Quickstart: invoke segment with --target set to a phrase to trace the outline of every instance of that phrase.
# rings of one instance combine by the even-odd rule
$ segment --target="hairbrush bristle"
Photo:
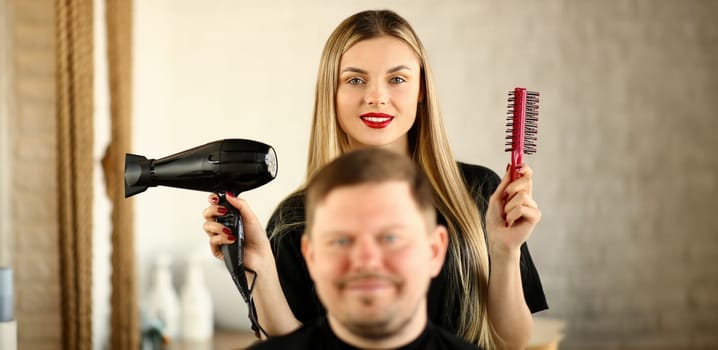
[[[506,151],[509,152],[517,148],[522,149],[524,154],[535,154],[537,145],[538,119],[538,110],[539,92],[527,91],[521,87],[514,90],[509,91],[507,119],[506,140]],[[519,117],[523,117],[523,125],[513,125],[522,118]],[[518,134],[523,132],[523,136]]]

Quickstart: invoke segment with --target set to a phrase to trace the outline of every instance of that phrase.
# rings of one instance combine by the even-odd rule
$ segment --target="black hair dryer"
[[[229,209],[227,214],[216,219],[231,230],[236,239],[234,243],[221,246],[226,266],[245,301],[249,304],[251,292],[244,273],[245,269],[243,262],[243,252],[244,232],[239,211],[227,202],[226,195],[227,191],[236,195],[263,185],[274,179],[277,173],[277,164],[276,153],[272,147],[257,141],[242,139],[227,139],[216,141],[159,159],[148,159],[142,155],[126,154],[124,176],[126,198],[145,191],[148,187],[161,186],[173,187],[217,193],[220,197],[219,204]]]

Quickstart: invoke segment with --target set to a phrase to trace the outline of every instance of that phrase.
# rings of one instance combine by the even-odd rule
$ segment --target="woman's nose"
[[[372,84],[367,91],[365,98],[365,102],[369,105],[383,105],[387,104],[388,100],[388,96],[386,88],[378,84]]]

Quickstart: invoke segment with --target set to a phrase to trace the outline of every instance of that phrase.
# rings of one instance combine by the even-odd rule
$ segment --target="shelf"
[[[257,340],[253,333],[238,331],[216,330],[213,338],[211,342],[201,343],[193,343],[181,341],[172,344],[171,343],[167,350],[237,350],[244,349]]]

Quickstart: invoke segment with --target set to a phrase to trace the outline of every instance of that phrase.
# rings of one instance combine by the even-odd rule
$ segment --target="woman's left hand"
[[[496,254],[518,254],[521,246],[528,238],[541,218],[541,213],[537,204],[532,197],[532,170],[527,164],[520,164],[517,170],[521,176],[516,181],[511,181],[510,173],[507,171],[498,187],[490,198],[488,210],[486,216],[486,225],[490,252],[490,256],[496,256]]]

